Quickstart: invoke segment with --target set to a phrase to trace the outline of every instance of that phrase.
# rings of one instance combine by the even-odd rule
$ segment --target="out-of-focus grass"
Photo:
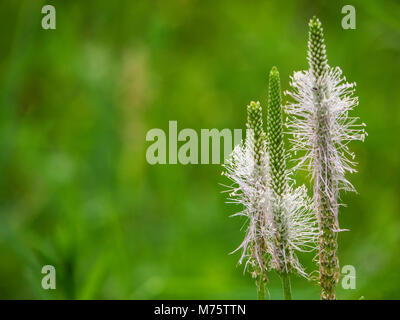
[[[276,64],[281,72],[283,90],[287,88],[291,71],[306,68],[307,21],[312,15],[317,14],[325,26],[328,57],[331,64],[341,66],[349,81],[357,81],[360,104],[357,113],[367,125],[369,135],[364,144],[354,143],[351,147],[356,153],[359,173],[350,178],[360,194],[342,194],[342,201],[348,205],[340,210],[341,227],[352,230],[340,234],[340,260],[342,265],[355,265],[357,272],[357,290],[339,290],[339,298],[399,298],[400,199],[399,141],[400,129],[399,86],[400,59],[400,5],[395,1],[353,1],[357,14],[357,30],[343,30],[340,26],[342,1],[257,1],[250,4],[243,1],[54,1],[57,12],[57,30],[45,31],[40,26],[42,1],[8,1],[0,3],[0,171],[0,298],[238,298],[256,298],[252,280],[237,266],[238,254],[228,255],[242,240],[242,220],[228,218],[237,208],[225,204],[220,165],[179,165],[151,166],[145,161],[146,131],[156,127],[167,129],[169,120],[178,120],[178,128],[244,128],[245,106],[251,100],[259,100],[265,105],[268,69]],[[297,278],[293,282],[294,298],[319,298],[317,284]],[[53,264],[57,271],[57,290],[47,292],[41,288],[41,266]],[[281,298],[279,279],[271,273],[270,298]],[[309,271],[315,270],[312,253],[301,257]]]

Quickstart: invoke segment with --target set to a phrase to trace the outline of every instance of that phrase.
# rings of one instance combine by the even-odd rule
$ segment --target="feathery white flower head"
[[[265,250],[265,245],[262,233],[266,219],[268,207],[267,201],[269,200],[267,184],[268,178],[268,160],[267,156],[265,134],[262,128],[262,120],[261,107],[259,102],[251,102],[248,108],[248,116],[246,136],[246,140],[235,147],[230,157],[224,166],[226,170],[225,175],[234,183],[229,192],[229,202],[243,205],[243,210],[232,216],[246,216],[248,219],[248,226],[245,238],[241,244],[235,251],[242,249],[242,255],[239,261],[240,265],[246,258],[246,268],[249,262],[253,266],[257,263],[259,270],[265,270],[265,263],[263,257]]]
[[[330,163],[332,171],[332,176],[339,188],[347,190],[354,190],[353,186],[345,177],[346,172],[355,172],[354,153],[349,151],[348,143],[353,140],[364,140],[366,134],[364,128],[365,124],[357,124],[358,117],[350,117],[349,113],[358,103],[358,98],[354,97],[355,83],[347,83],[340,68],[331,68],[317,80],[310,71],[296,72],[291,78],[291,85],[294,90],[285,92],[294,99],[294,103],[288,104],[285,108],[290,117],[287,122],[287,126],[293,133],[291,140],[293,152],[306,151],[305,155],[299,160],[299,165],[306,165],[312,173],[314,178],[322,172],[320,164],[326,162]],[[326,151],[320,148],[321,129],[329,137],[326,141]],[[325,121],[323,129],[319,123],[321,114]],[[324,181],[325,177],[319,176],[320,180]]]
[[[328,65],[322,23],[314,16],[309,22],[308,61],[310,67],[308,71],[296,72],[291,78],[292,91],[286,93],[295,100],[285,108],[289,118],[286,124],[293,135],[292,142],[294,152],[301,151],[303,155],[299,159],[297,167],[306,167],[311,173],[314,184],[314,205],[319,227],[318,249],[319,255],[319,278],[322,299],[336,299],[336,286],[339,279],[339,262],[337,254],[339,225],[338,216],[338,199],[340,190],[354,190],[353,186],[345,177],[346,172],[354,172],[354,154],[348,150],[348,142],[355,140],[364,140],[366,134],[364,128],[365,124],[358,124],[358,118],[349,116],[354,107],[358,105],[358,98],[354,96],[355,83],[347,83],[339,67],[332,68]]]
[[[259,103],[252,102],[248,107],[249,119],[245,142],[235,147],[225,166],[225,174],[233,183],[229,190],[229,202],[243,205],[243,210],[232,216],[245,216],[247,220],[247,227],[245,239],[235,251],[242,250],[242,255],[238,263],[246,262],[245,271],[249,264],[263,272],[274,269],[280,272],[289,272],[296,269],[302,276],[307,276],[300,264],[294,252],[313,250],[316,236],[316,229],[315,218],[312,213],[312,203],[307,194],[305,187],[294,188],[289,183],[281,197],[276,197],[271,186],[271,173],[266,143],[266,135],[262,129],[261,110]],[[274,215],[279,210],[283,218],[278,221]],[[281,248],[280,243],[284,243],[285,251]]]

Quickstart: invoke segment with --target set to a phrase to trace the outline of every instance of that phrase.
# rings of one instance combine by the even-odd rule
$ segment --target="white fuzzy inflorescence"
[[[314,250],[317,233],[316,221],[312,211],[312,200],[308,197],[305,186],[294,188],[290,182],[285,192],[279,199],[275,197],[270,182],[270,173],[267,149],[264,143],[260,157],[254,157],[254,131],[248,128],[245,142],[236,146],[225,165],[225,175],[234,183],[229,188],[229,202],[242,205],[243,209],[232,216],[245,216],[247,220],[247,227],[245,239],[235,251],[242,250],[242,254],[239,263],[245,262],[246,268],[249,264],[257,267],[264,271],[274,269],[280,272],[285,271],[297,270],[301,275],[307,277],[295,254],[296,251],[309,251]],[[283,255],[277,245],[277,229],[286,230],[284,237],[287,248]],[[273,214],[277,208],[283,212],[282,226],[276,224]],[[282,265],[286,269],[282,271]]]
[[[321,166],[328,165],[335,190],[330,190],[332,199],[334,202],[340,189],[353,191],[354,187],[345,177],[346,172],[355,172],[354,154],[348,149],[348,143],[353,140],[364,140],[366,133],[364,128],[365,124],[357,124],[358,118],[349,116],[349,112],[358,104],[358,98],[354,97],[355,83],[347,83],[340,68],[332,68],[328,67],[328,71],[316,80],[311,71],[296,72],[291,78],[291,85],[294,90],[285,92],[296,101],[285,106],[286,113],[291,115],[285,124],[293,134],[292,143],[292,152],[305,151],[304,155],[299,160],[298,166],[304,166],[312,172],[314,181],[326,185],[330,184],[324,174],[325,170]],[[325,147],[321,148],[321,117],[322,113],[324,143]],[[318,191],[319,185],[313,186]]]
[[[269,207],[267,202],[270,198],[267,185],[268,173],[266,152],[262,154],[258,163],[254,157],[254,144],[253,142],[254,132],[248,128],[245,143],[240,144],[235,147],[230,157],[224,166],[226,170],[224,173],[233,183],[228,190],[229,194],[228,203],[234,203],[242,205],[243,210],[231,216],[244,216],[248,218],[248,225],[245,238],[239,247],[234,252],[242,249],[242,255],[239,261],[240,265],[246,259],[246,268],[248,263],[252,264],[256,263],[261,270],[265,269],[263,256],[265,251],[265,245],[262,232],[265,228],[267,214]]]

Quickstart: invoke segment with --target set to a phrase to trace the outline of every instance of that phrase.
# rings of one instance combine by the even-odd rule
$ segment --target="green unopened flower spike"
[[[273,66],[269,76],[268,113],[267,121],[269,166],[270,177],[269,181],[270,191],[270,199],[271,229],[269,237],[272,239],[271,249],[271,267],[277,271],[281,277],[285,299],[291,299],[290,274],[296,270],[303,276],[307,277],[295,254],[296,250],[303,251],[312,250],[316,235],[315,220],[312,214],[312,209],[311,202],[307,195],[306,189],[304,186],[294,189],[289,180],[290,175],[286,165],[286,156],[284,142],[280,81],[278,70]]]
[[[286,163],[283,136],[282,123],[281,98],[279,72],[274,66],[270,72],[269,79],[268,112],[267,123],[269,159],[269,166],[271,174],[270,184],[272,189],[273,204],[275,202],[272,213],[274,230],[275,235],[273,237],[276,248],[274,257],[277,270],[281,276],[286,300],[291,298],[290,275],[291,267],[290,262],[285,258],[290,256],[288,240],[288,224],[285,210],[280,204],[287,189],[287,178]]]
[[[315,17],[310,20],[309,27],[308,56],[309,70],[295,73],[291,78],[292,91],[287,93],[296,101],[286,107],[287,113],[291,115],[287,125],[292,131],[293,135],[292,143],[294,152],[305,151],[305,155],[299,159],[299,166],[305,165],[312,173],[314,184],[314,203],[319,226],[319,280],[321,288],[321,299],[336,299],[336,287],[339,277],[339,263],[337,253],[337,235],[340,230],[338,220],[338,197],[340,189],[349,190],[355,190],[345,176],[345,172],[354,172],[354,154],[349,151],[348,142],[354,140],[363,140],[366,134],[364,128],[365,124],[357,124],[358,118],[348,116],[349,112],[358,104],[358,99],[354,96],[355,84],[347,83],[340,68],[332,68],[328,65],[322,23]]]

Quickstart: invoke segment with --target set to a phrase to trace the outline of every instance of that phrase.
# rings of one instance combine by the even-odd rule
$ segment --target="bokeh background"
[[[159,1],[47,1],[17,0],[0,2],[0,298],[70,299],[252,299],[257,297],[253,281],[237,263],[240,254],[228,255],[244,237],[241,218],[228,218],[239,208],[225,203],[220,165],[149,165],[146,161],[146,132],[153,128],[168,129],[168,120],[178,120],[178,130],[185,128],[244,128],[246,106],[250,100],[260,100],[265,107],[268,70],[275,64],[280,69],[283,89],[288,89],[289,76],[295,70],[306,69],[307,22],[314,14],[324,23],[329,62],[342,68],[349,81],[356,81],[360,104],[356,113],[368,126],[366,143],[352,143],[351,148],[356,152],[359,172],[350,178],[360,194],[342,194],[341,227],[352,231],[340,233],[340,265],[354,265],[357,273],[356,290],[338,290],[339,299],[400,299],[400,143],[399,75],[400,71],[400,2],[384,0],[318,1],[312,0],[284,1],[187,0]],[[319,299],[318,285],[296,277],[293,281],[294,299]],[[41,9],[44,4],[53,4],[57,11],[57,30],[43,30]],[[57,274],[57,290],[42,290],[41,267],[54,264]],[[346,3],[356,7],[357,30],[343,30],[341,8]],[[269,287],[271,299],[282,299],[279,278],[272,272]],[[300,257],[308,271],[316,270],[311,253]]]

